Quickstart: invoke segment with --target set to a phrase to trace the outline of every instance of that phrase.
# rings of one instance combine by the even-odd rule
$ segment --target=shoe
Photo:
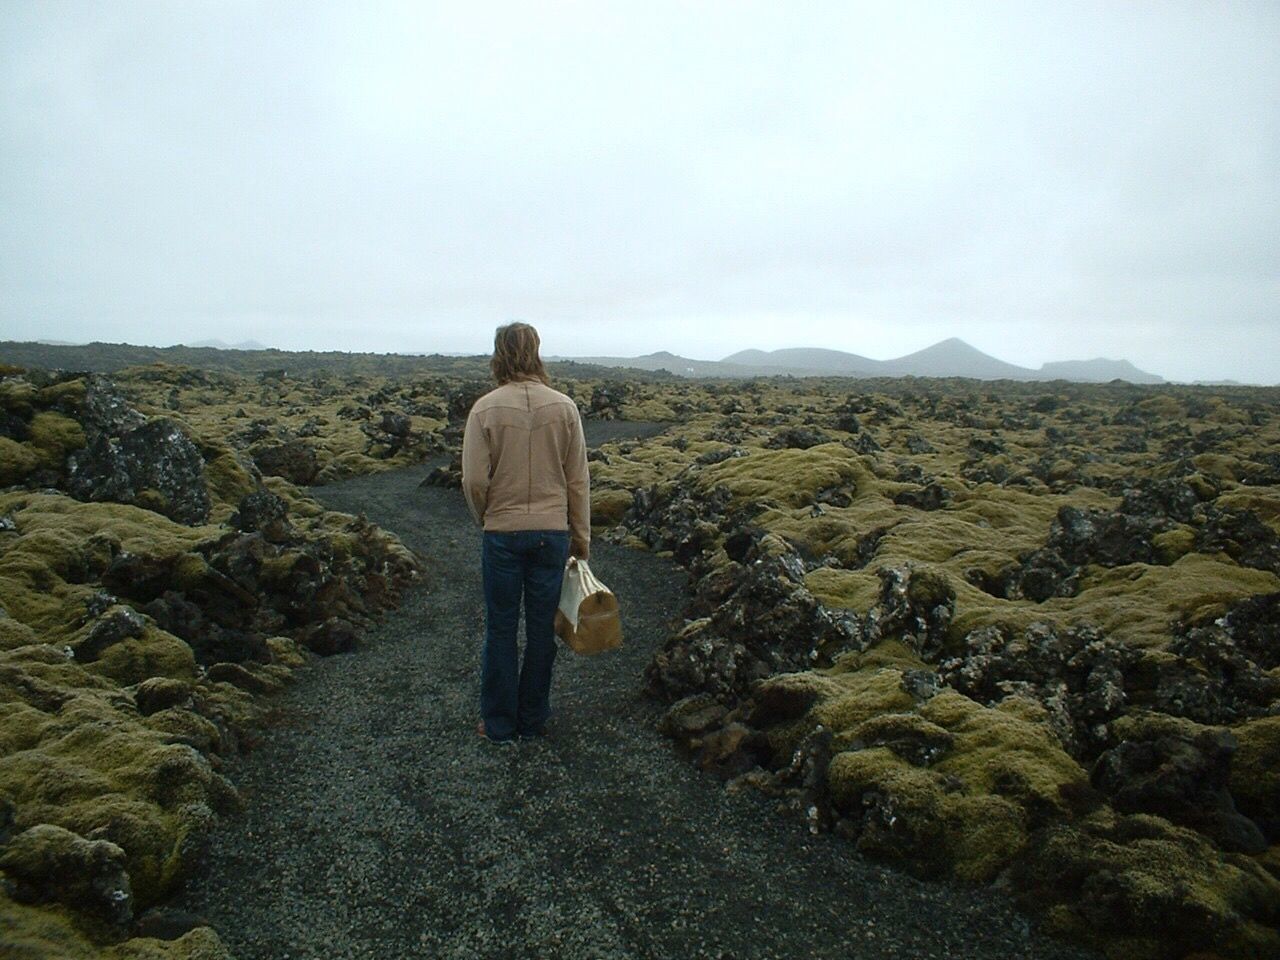
[[[486,730],[483,719],[477,724],[476,733],[480,736],[486,739],[491,743],[503,745],[513,744],[516,738],[496,738],[489,735]]]
[[[524,741],[531,741],[547,737],[547,733],[546,729],[543,729],[535,732],[519,732],[518,735],[519,740]]]

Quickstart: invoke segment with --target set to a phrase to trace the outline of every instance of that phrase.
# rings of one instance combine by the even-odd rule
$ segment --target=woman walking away
[[[538,331],[526,323],[513,323],[497,328],[491,370],[499,386],[476,401],[466,421],[462,452],[462,486],[470,511],[483,527],[482,572],[486,614],[486,632],[481,664],[479,735],[503,743],[544,735],[550,711],[550,689],[555,656],[554,619],[568,555],[588,559],[590,534],[589,477],[582,423],[574,400],[551,388],[540,356]],[[517,664],[517,628],[523,597],[526,639],[522,667]]]

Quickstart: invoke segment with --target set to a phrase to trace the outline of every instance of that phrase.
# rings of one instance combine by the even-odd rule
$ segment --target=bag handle
[[[570,556],[566,562],[566,571],[575,570],[581,579],[584,595],[588,596],[603,592],[612,593],[599,579],[590,568],[589,563],[574,556]]]

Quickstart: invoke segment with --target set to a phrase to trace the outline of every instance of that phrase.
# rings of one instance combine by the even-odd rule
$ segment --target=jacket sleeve
[[[583,429],[580,416],[575,408],[570,429],[570,438],[566,453],[564,467],[568,496],[568,518],[570,534],[570,553],[582,560],[589,560],[590,535],[590,480]]]
[[[468,417],[464,430],[461,459],[462,467],[462,488],[466,502],[477,523],[483,525],[490,480],[490,454],[487,437],[481,423],[473,412]]]

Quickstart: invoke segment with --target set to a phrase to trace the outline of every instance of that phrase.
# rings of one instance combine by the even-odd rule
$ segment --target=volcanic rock
[[[894,504],[910,506],[917,509],[929,511],[941,509],[949,503],[953,496],[950,490],[937,482],[933,482],[920,489],[914,490],[904,490],[894,495],[893,500]]]
[[[765,446],[772,449],[782,449],[786,448],[805,449],[832,441],[831,437],[823,432],[814,428],[801,426],[799,427],[790,427],[780,431],[770,438]]]
[[[448,464],[438,466],[430,470],[418,486],[430,486],[460,489],[462,481],[462,471],[460,454],[456,454]]]
[[[1193,738],[1167,735],[1147,740],[1128,740],[1099,755],[1091,775],[1092,784],[1109,796],[1111,804],[1122,813],[1150,813],[1193,828],[1210,837],[1225,850],[1246,853],[1259,853],[1267,849],[1267,842],[1257,826],[1237,812],[1227,786],[1231,759],[1238,743],[1228,730],[1205,729]]]
[[[954,615],[955,592],[944,577],[925,569],[909,567],[886,567],[876,571],[882,581],[879,600],[868,612],[861,626],[862,639],[867,646],[889,637],[905,640],[926,660],[936,660],[946,641],[946,633]]]
[[[1206,512],[1206,522],[1197,530],[1196,549],[1204,553],[1223,552],[1242,565],[1280,574],[1280,536],[1251,510],[1221,510],[1211,506]]]
[[[291,440],[284,443],[261,447],[253,453],[254,462],[265,475],[281,477],[299,486],[309,485],[315,478],[319,470],[319,463],[315,449],[309,444],[301,440]]]
[[[106,648],[125,639],[142,636],[146,627],[146,620],[129,606],[118,606],[105,617],[97,622],[86,637],[74,647],[75,659],[80,662],[89,662],[97,659]]]
[[[1095,628],[1082,624],[1063,631],[1042,621],[1017,634],[994,625],[971,630],[964,638],[964,654],[941,662],[937,671],[942,682],[981,703],[993,705],[1009,696],[1024,696],[1040,702],[1047,712],[1049,725],[1068,752],[1077,757],[1092,755],[1109,735],[1105,725],[1127,705],[1126,672],[1133,671],[1142,654],[1106,638]]]
[[[148,420],[127,404],[107,381],[92,377],[85,394],[83,423],[88,445],[70,454],[67,460],[67,491],[76,498],[87,501],[113,501],[141,506],[163,514],[179,522],[192,525],[207,522],[211,504],[204,473],[204,461],[197,446],[176,422],[162,416]]]
[[[291,533],[287,517],[289,509],[288,502],[278,495],[265,490],[261,490],[245,495],[239,502],[237,511],[230,516],[229,525],[246,532],[259,531],[271,542],[285,542]]]

